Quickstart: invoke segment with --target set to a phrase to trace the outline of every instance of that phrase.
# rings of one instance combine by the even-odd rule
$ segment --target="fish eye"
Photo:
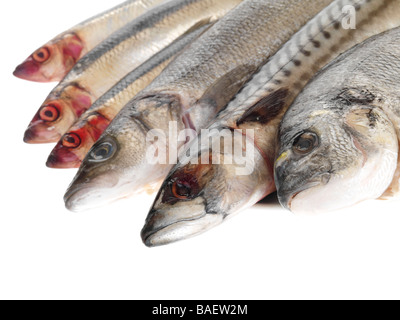
[[[172,192],[174,196],[180,199],[188,199],[190,198],[192,193],[192,189],[189,182],[176,180],[172,184]]]
[[[295,139],[293,143],[293,148],[294,152],[300,155],[305,155],[311,152],[318,144],[318,138],[316,134],[311,132],[303,132],[302,134],[298,135]]]
[[[77,148],[81,143],[81,139],[78,134],[74,133],[68,133],[63,136],[62,143],[63,146],[69,148]]]
[[[60,114],[59,108],[56,104],[52,103],[44,106],[40,109],[39,114],[40,119],[46,122],[53,122],[57,120],[59,118]]]
[[[90,152],[89,159],[90,160],[94,162],[99,162],[107,160],[112,157],[115,151],[115,145],[111,142],[107,141],[102,143],[97,146]]]
[[[50,50],[46,47],[42,47],[34,53],[33,52],[32,58],[37,62],[42,63],[48,60],[50,56]]]

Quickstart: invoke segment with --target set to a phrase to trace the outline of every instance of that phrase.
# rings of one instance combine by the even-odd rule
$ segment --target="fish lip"
[[[161,246],[172,243],[177,242],[185,238],[186,237],[178,237],[172,241],[168,241],[168,243],[157,243],[151,242],[153,236],[160,232],[161,231],[166,229],[174,225],[184,222],[189,222],[199,220],[207,216],[207,214],[212,214],[205,211],[207,210],[204,210],[202,214],[194,218],[181,219],[170,223],[161,227],[160,227],[153,229],[150,224],[146,223],[144,227],[142,228],[141,233],[141,237],[144,244],[148,247],[152,247]],[[157,214],[157,210],[152,211],[149,215],[154,216],[153,215]]]
[[[28,144],[38,144],[51,143],[58,142],[60,138],[61,137],[57,134],[52,133],[51,131],[47,131],[45,135],[41,136],[42,135],[37,134],[36,127],[34,124],[33,126],[29,126],[26,130],[24,134],[23,141]]]
[[[13,73],[14,76],[20,79],[25,80],[45,83],[43,82],[48,82],[48,79],[40,73],[39,72],[40,68],[41,67],[34,62],[32,58],[29,58],[16,67]]]
[[[281,205],[286,209],[290,211],[292,211],[292,203],[297,196],[301,193],[305,191],[315,187],[321,184],[321,180],[319,177],[322,175],[317,176],[307,183],[293,190],[285,191],[278,190],[278,199]]]
[[[75,194],[85,189],[89,189],[90,187],[86,185],[82,184],[77,184],[79,185],[75,185],[74,188],[69,187],[64,195],[63,199],[65,204],[65,207],[69,210],[74,212],[75,211],[80,211],[74,209],[74,205],[71,199]]]
[[[206,216],[207,213],[204,213],[202,216],[191,219],[184,219],[177,221],[171,223],[162,227],[153,230],[149,229],[146,229],[146,224],[143,228],[141,232],[141,237],[144,244],[148,247],[153,247],[166,245],[168,243],[152,243],[151,240],[152,236],[153,236],[159,232],[176,224],[184,222],[195,221],[200,219]],[[176,242],[182,240],[182,238],[177,238],[172,241],[169,241],[168,244]]]
[[[61,169],[78,168],[81,162],[81,161],[76,155],[72,153],[68,153],[69,159],[65,160],[65,157],[63,160],[63,157],[58,155],[53,151],[49,156],[46,162],[46,166],[50,168],[59,169]]]

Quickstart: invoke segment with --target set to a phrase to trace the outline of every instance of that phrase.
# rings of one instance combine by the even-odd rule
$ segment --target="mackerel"
[[[170,172],[162,187],[148,216],[142,232],[142,238],[146,245],[151,246],[166,244],[199,234],[219,224],[234,214],[244,210],[275,190],[273,167],[277,146],[277,131],[282,117],[295,98],[316,72],[334,58],[354,45],[373,35],[400,24],[400,8],[398,0],[336,0],[301,29],[252,79],[218,116],[205,133],[193,141],[188,148],[198,151],[182,159]],[[232,153],[224,150],[224,146],[221,141],[220,152],[201,142],[219,138],[228,135],[234,143],[241,143],[245,140],[243,152],[250,165],[247,169],[234,156],[232,165],[223,159],[232,159]],[[347,25],[351,19],[348,15],[356,12],[356,29],[345,29],[342,25]],[[220,160],[222,164],[204,163],[209,157]],[[244,168],[246,172],[238,175]]]

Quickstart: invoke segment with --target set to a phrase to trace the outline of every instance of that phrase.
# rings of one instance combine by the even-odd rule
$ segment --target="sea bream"
[[[121,109],[127,103],[140,91],[150,84],[153,79],[167,66],[180,51],[207,29],[211,26],[206,25],[184,35],[175,41],[170,45],[156,54],[121,80],[111,89],[94,103],[67,132],[63,136],[52,151],[46,163],[48,167],[55,168],[75,168],[79,167],[82,161],[92,146],[108,126],[111,121]]]
[[[243,0],[171,0],[153,8],[114,33],[86,55],[76,64],[66,76],[50,93],[34,117],[25,133],[24,141],[28,143],[40,143],[57,142],[68,129],[94,102],[127,74],[188,31],[216,20],[225,14]]]
[[[246,0],[229,13],[195,41],[154,80],[151,85],[124,107],[89,152],[65,196],[65,201],[67,208],[75,211],[93,207],[139,192],[164,178],[176,159],[176,155],[166,160],[166,164],[148,162],[148,154],[152,152],[154,146],[151,142],[145,140],[153,129],[163,132],[168,140],[170,125],[175,123],[177,131],[185,129],[199,130],[207,125],[238,91],[257,69],[287,41],[298,30],[319,11],[332,1],[328,0],[321,1]],[[175,150],[185,143],[178,142],[168,150]]]
[[[34,52],[22,63],[15,68],[14,75],[22,79],[40,82],[60,81],[77,62],[82,57],[114,32],[121,28],[132,20],[138,17],[153,7],[165,1],[163,0],[130,0],[123,3],[91,18],[79,24],[60,34]]]
[[[276,138],[279,124],[285,112],[296,96],[316,72],[337,55],[372,35],[388,29],[400,23],[400,11],[399,0],[386,1],[374,0],[337,0],[320,13],[303,28],[271,58],[217,117],[207,130],[187,147],[192,150],[189,156],[185,155],[171,171],[165,181],[147,218],[142,233],[143,240],[147,246],[161,245],[184,239],[201,233],[219,224],[238,212],[247,208],[275,190],[273,168],[277,146]],[[241,148],[239,154],[228,142]],[[353,24],[355,22],[356,29],[344,28]],[[356,21],[352,21],[352,13],[356,13]]]
[[[398,156],[400,129],[400,27],[374,37],[354,48],[326,67],[305,89],[298,97],[283,119],[279,134],[280,139],[279,156],[275,166],[278,195],[281,204],[296,213],[317,213],[344,208],[364,200],[380,198],[387,190],[398,190],[399,182],[398,167]]]

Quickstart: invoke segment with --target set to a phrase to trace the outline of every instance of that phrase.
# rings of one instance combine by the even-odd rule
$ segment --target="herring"
[[[58,85],[53,89],[39,109],[25,132],[24,139],[25,143],[42,143],[57,142],[68,129],[94,102],[131,71],[147,60],[156,53],[190,30],[215,21],[243,0],[171,0],[153,8],[114,33],[81,59]]]
[[[77,25],[62,33],[38,49],[27,58],[24,62],[17,66],[13,74],[17,77],[26,80],[41,82],[45,82],[60,81],[77,62],[81,58],[114,32],[121,28],[132,20],[138,17],[153,7],[163,2],[165,0],[130,0],[122,3]]]

